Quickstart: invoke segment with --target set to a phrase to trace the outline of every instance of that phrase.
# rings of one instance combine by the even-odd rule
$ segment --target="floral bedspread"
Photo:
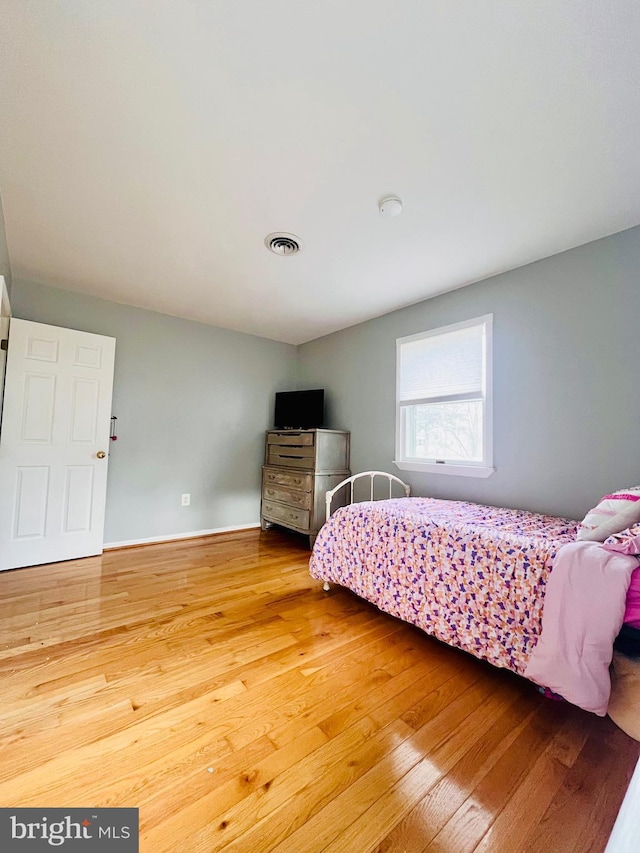
[[[577,522],[561,518],[470,503],[423,498],[404,498],[355,504],[339,509],[318,533],[310,563],[311,576],[343,585],[388,613],[421,628],[441,640],[497,665],[523,674],[540,632],[546,583],[557,549],[576,538]]]

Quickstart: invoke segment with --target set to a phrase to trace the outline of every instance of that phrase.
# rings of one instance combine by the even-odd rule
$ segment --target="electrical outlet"
[[[186,493],[188,494],[182,494],[181,499],[181,504],[183,507],[190,506],[190,494]]]

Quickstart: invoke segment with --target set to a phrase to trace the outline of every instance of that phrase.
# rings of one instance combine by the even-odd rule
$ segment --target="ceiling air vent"
[[[301,240],[296,236],[292,234],[284,232],[276,232],[268,235],[265,239],[265,245],[270,251],[278,255],[285,256],[294,255],[301,251],[303,245]]]

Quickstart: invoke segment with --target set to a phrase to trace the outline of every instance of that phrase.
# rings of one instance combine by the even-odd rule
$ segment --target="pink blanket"
[[[310,563],[311,576],[343,585],[390,614],[418,626],[444,642],[522,675],[540,633],[546,583],[557,551],[564,544],[575,540],[577,522],[523,511],[429,498],[403,498],[359,503],[338,509],[322,528],[315,543]]]
[[[611,687],[609,669],[612,659],[613,643],[623,624],[626,598],[632,574],[638,567],[637,558],[605,550],[598,542],[573,542],[562,546],[556,554],[553,569],[548,578],[542,622],[542,633],[530,656],[524,675],[528,678],[550,689],[576,705],[602,716],[606,715]]]

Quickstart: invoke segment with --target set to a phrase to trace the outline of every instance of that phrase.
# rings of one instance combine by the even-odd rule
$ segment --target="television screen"
[[[275,429],[309,429],[322,427],[324,423],[324,389],[284,392],[277,392],[275,396]]]

